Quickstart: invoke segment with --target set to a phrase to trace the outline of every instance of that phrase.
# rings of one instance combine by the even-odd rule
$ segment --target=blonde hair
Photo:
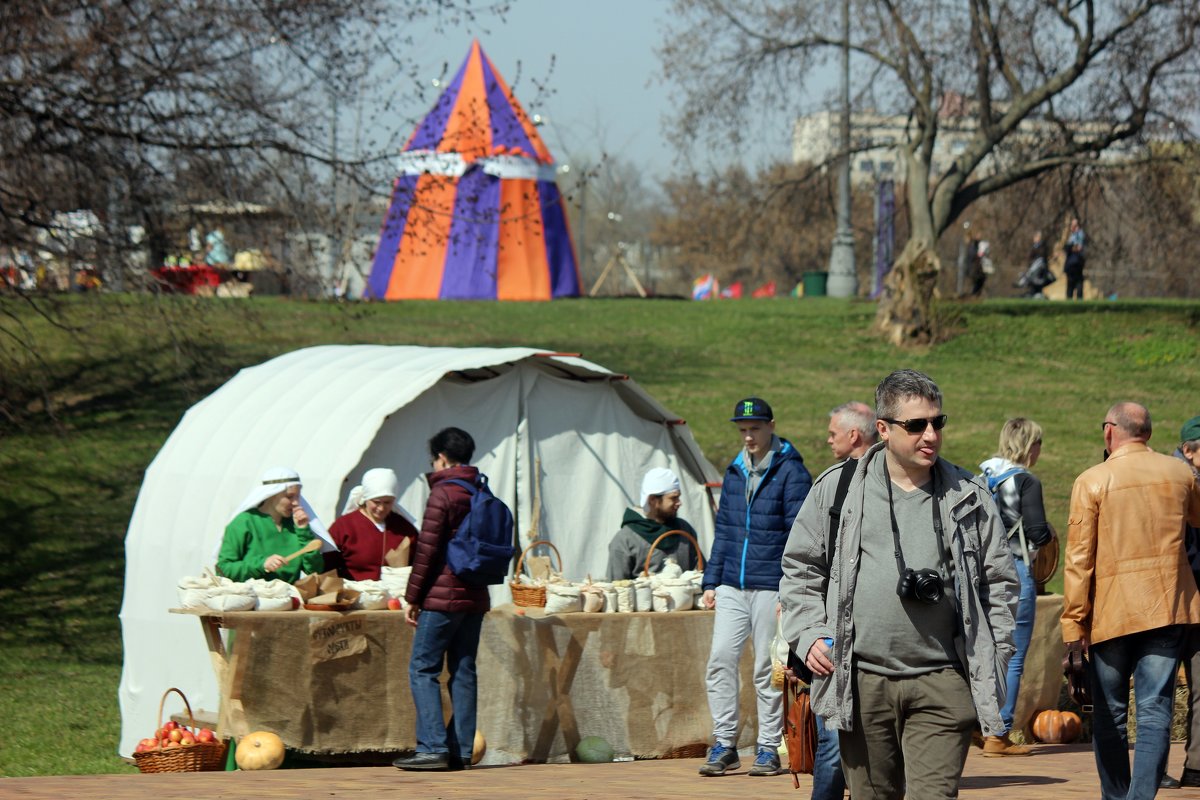
[[[1040,425],[1030,419],[1018,417],[1007,420],[1002,428],[999,439],[999,452],[995,455],[1024,466],[1028,466],[1031,451],[1034,445],[1041,442],[1043,435],[1043,430]]]

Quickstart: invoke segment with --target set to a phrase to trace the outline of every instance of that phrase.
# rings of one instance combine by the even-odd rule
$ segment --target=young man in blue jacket
[[[782,692],[771,687],[771,642],[776,630],[782,556],[791,526],[811,487],[812,479],[795,447],[776,435],[773,411],[763,399],[753,396],[737,403],[731,421],[736,425],[744,447],[725,472],[716,522],[715,540],[705,570],[703,604],[716,610],[706,683],[715,741],[699,774],[713,777],[741,767],[737,749],[739,697],[739,662],[748,637],[753,643],[758,730],[755,760],[747,774],[759,776],[774,775],[781,771],[778,747],[782,732]]]

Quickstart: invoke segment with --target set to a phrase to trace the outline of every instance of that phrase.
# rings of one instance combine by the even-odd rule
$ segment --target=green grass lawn
[[[1008,416],[1029,415],[1046,429],[1043,456],[1035,470],[1044,481],[1049,518],[1063,534],[1073,476],[1100,459],[1102,415],[1112,402],[1129,398],[1149,405],[1157,427],[1151,445],[1170,453],[1182,422],[1200,411],[1200,302],[1043,303],[1000,301],[947,308],[958,335],[945,344],[917,352],[897,352],[868,331],[875,307],[865,302],[778,299],[699,303],[665,300],[582,300],[535,304],[460,303],[330,304],[279,300],[219,301],[113,295],[64,301],[61,311],[70,331],[51,326],[14,299],[0,297],[0,316],[16,315],[45,361],[0,375],[0,387],[14,396],[34,385],[36,367],[46,376],[43,389],[56,400],[55,419],[35,415],[18,424],[0,421],[0,539],[7,556],[0,565],[0,672],[7,680],[0,698],[0,776],[130,771],[114,754],[120,722],[115,698],[121,662],[119,611],[123,579],[123,537],[144,470],[185,410],[242,368],[303,346],[333,343],[530,346],[570,352],[629,375],[688,422],[707,457],[721,469],[739,448],[728,416],[736,399],[758,393],[774,405],[780,433],[793,441],[815,474],[832,462],[824,442],[828,410],[850,398],[872,402],[874,385],[893,368],[910,367],[929,372],[946,394],[945,458],[972,469],[993,452],[1000,426]]]

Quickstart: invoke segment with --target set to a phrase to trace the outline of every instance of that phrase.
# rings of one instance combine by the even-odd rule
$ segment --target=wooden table
[[[571,759],[583,736],[601,735],[618,751],[641,757],[695,755],[710,740],[711,726],[704,681],[713,617],[708,611],[616,614],[586,613],[547,615],[540,609],[517,609],[510,605],[494,609],[485,616],[478,659],[479,687],[478,727],[489,743],[486,763],[549,762]],[[219,732],[237,737],[260,727],[278,732],[290,748],[311,753],[392,752],[414,747],[415,724],[407,673],[413,630],[396,611],[312,612],[216,612],[175,610],[199,618],[220,689]],[[753,746],[756,721],[748,649],[742,665],[741,715],[745,746]],[[315,632],[338,627],[334,637],[319,638]],[[449,708],[443,681],[444,705]]]

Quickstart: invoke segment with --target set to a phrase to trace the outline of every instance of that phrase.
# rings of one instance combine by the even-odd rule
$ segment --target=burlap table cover
[[[602,736],[620,753],[646,758],[700,754],[712,735],[705,686],[705,671],[713,620],[712,612],[546,615],[539,609],[525,609],[522,615],[509,605],[493,609],[484,619],[478,660],[479,686],[478,726],[488,742],[486,763],[567,760],[582,736]],[[391,752],[415,746],[413,709],[407,671],[413,632],[398,611],[362,611],[345,614],[297,612],[242,612],[219,615],[223,627],[236,631],[230,654],[230,679],[223,684],[221,703],[234,735],[261,728],[276,731],[288,747],[311,753]],[[333,620],[349,622],[352,636],[366,639],[362,652],[321,660],[312,630]],[[748,645],[741,666],[741,748],[755,745],[756,716]]]

